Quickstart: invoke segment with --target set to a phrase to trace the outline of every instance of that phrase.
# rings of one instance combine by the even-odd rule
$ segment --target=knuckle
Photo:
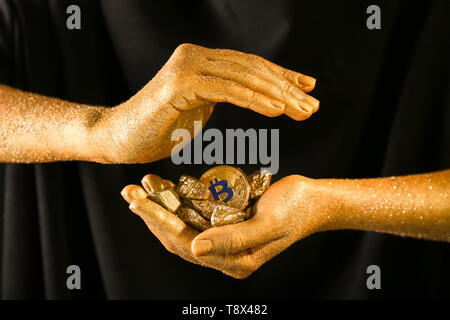
[[[225,250],[232,252],[240,251],[244,244],[242,239],[239,235],[235,234],[231,234],[225,242],[225,246],[226,246]]]
[[[175,48],[175,53],[179,55],[182,55],[187,54],[192,51],[195,47],[196,46],[190,43],[183,43],[179,45],[178,45],[176,49]]]
[[[293,91],[293,86],[287,81],[283,81],[281,84],[281,88],[280,88],[282,96],[290,93]]]
[[[260,57],[254,54],[244,54],[244,56],[243,57],[247,64],[247,66],[251,69],[257,69],[261,67],[263,63],[263,58]]]
[[[239,234],[233,234],[233,240],[234,248],[238,250],[241,250],[244,246],[244,242],[242,238]]]
[[[285,78],[287,79],[291,78],[291,73],[290,71],[286,69],[282,69],[281,71],[281,75]]]
[[[167,213],[164,213],[159,216],[159,224],[162,228],[166,228],[170,227],[170,223],[169,216]],[[166,210],[162,207],[161,208],[162,210]],[[154,203],[159,206],[161,205]],[[160,209],[159,207],[158,209]]]
[[[259,56],[254,54],[247,54],[247,57],[251,60],[252,60],[256,63],[262,63],[263,60],[264,59]]]
[[[165,66],[169,71],[188,70],[194,68],[198,63],[198,46],[188,43],[183,43],[176,48],[173,53],[168,62]]]
[[[247,94],[248,102],[248,106],[250,106],[254,104],[256,102],[257,98],[257,93],[255,91],[248,89]]]
[[[231,251],[233,248],[233,239],[231,237],[227,237],[223,239],[222,246],[220,249],[223,251]]]
[[[286,69],[283,68],[281,71],[281,75],[282,77],[290,82],[298,83],[297,77],[293,71]]]
[[[189,230],[187,226],[184,222],[180,220],[179,222],[178,219],[174,229],[174,234],[179,237],[186,237],[188,234],[188,230]]]

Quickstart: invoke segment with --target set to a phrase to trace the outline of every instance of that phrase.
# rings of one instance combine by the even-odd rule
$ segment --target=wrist
[[[345,220],[348,216],[344,213],[348,213],[348,208],[345,195],[342,191],[344,190],[340,180],[336,179],[318,179],[314,181],[315,187],[315,191],[317,195],[318,209],[322,218],[318,231],[337,230],[345,228]]]
[[[112,130],[109,119],[111,114],[117,107],[108,108],[106,107],[95,107],[90,109],[86,118],[84,129],[85,134],[84,145],[80,152],[80,160],[102,163],[115,163],[115,149],[111,130]]]
[[[102,109],[97,117],[97,121],[88,130],[89,140],[89,161],[111,164],[126,163],[138,163],[151,162],[159,159],[159,154],[168,144],[161,144],[162,141],[167,141],[170,137],[172,130],[168,130],[164,127],[169,125],[175,121],[179,114],[179,111],[169,107],[158,100],[154,101],[148,97],[143,97],[138,93],[122,104],[109,108],[100,108]],[[161,137],[161,133],[170,135]]]
[[[365,229],[370,225],[371,215],[367,212],[373,212],[376,208],[376,204],[372,204],[375,199],[376,201],[376,193],[366,191],[371,189],[370,187],[364,188],[359,180],[349,179],[322,179],[324,180],[319,180],[325,193],[329,199],[329,207],[332,211],[330,223],[326,225],[326,228],[335,230],[342,229]]]
[[[284,187],[286,191],[283,197],[290,200],[286,204],[285,210],[294,213],[289,220],[289,226],[295,227],[295,240],[299,240],[314,233],[323,231],[340,229],[341,224],[340,217],[341,204],[340,199],[334,188],[329,184],[330,180],[314,179],[308,178],[298,175],[292,175],[280,180],[284,183],[288,183]]]

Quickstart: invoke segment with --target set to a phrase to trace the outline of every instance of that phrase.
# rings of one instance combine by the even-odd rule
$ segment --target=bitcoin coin
[[[209,199],[211,200],[220,201],[239,210],[241,210],[245,208],[248,202],[250,194],[250,188],[246,176],[240,169],[224,165],[222,166],[218,166],[211,169],[204,173],[199,180],[208,187],[210,194]]]

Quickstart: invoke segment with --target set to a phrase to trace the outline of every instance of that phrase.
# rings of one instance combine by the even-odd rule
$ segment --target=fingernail
[[[129,206],[130,210],[132,210],[134,213],[138,208],[136,201],[133,201]]]
[[[303,85],[309,87],[314,87],[316,82],[316,79],[311,77],[305,76],[301,77],[299,77],[297,78],[298,84]]]
[[[314,112],[315,112],[319,109],[320,103],[321,102],[317,100],[317,102],[315,106]]]
[[[303,102],[302,104],[298,104],[298,107],[304,112],[308,114],[313,110],[313,107],[308,104],[309,103]]]
[[[150,193],[156,192],[164,190],[163,180],[158,176],[153,174],[149,174],[145,176],[144,177],[141,182],[145,189]]]
[[[194,243],[193,250],[193,254],[196,256],[200,256],[207,255],[212,249],[212,243],[210,240],[206,239],[201,239],[203,240],[196,240]]]
[[[128,194],[125,192],[121,192],[121,194],[123,198],[127,203],[131,203],[134,199],[130,198]]]
[[[281,110],[284,110],[284,104],[280,102],[275,100],[271,100],[272,105],[273,105],[277,108]]]

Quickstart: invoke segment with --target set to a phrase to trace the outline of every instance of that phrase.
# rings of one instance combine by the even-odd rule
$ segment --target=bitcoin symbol
[[[232,198],[234,194],[233,189],[232,189],[228,187],[228,183],[225,179],[220,181],[216,178],[215,177],[215,183],[213,183],[212,179],[210,182],[211,186],[209,188],[210,191],[213,196],[214,200],[218,201],[220,200],[219,195],[225,192],[227,193],[227,197],[223,200],[223,202],[227,202],[232,199]],[[215,189],[218,185],[222,186],[221,190],[219,192]]]
[[[208,189],[209,199],[216,201],[224,201],[228,205],[240,210],[244,210],[248,202],[250,193],[250,187],[247,178],[243,172],[237,168],[231,167],[232,166],[221,165],[213,168],[204,173],[200,179],[200,180]]]

